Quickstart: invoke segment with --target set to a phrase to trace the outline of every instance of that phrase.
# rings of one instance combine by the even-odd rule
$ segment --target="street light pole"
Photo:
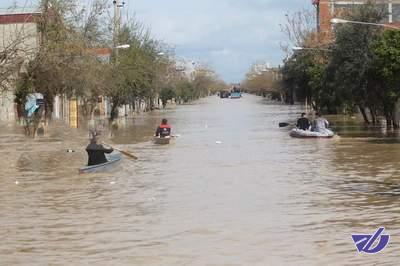
[[[332,51],[331,49],[321,48],[304,47],[299,47],[295,46],[296,47],[292,47],[292,50],[296,51],[305,50],[309,50],[324,51],[330,52]]]
[[[113,0],[114,10],[114,30],[113,43],[113,47],[116,48],[118,45],[118,36],[119,32],[118,27],[119,22],[118,13],[118,0]],[[114,49],[115,57],[115,61],[117,61],[118,55],[118,50],[119,49]]]
[[[118,39],[120,30],[121,18],[121,14],[120,10],[123,6],[124,8],[125,3],[124,0],[121,4],[119,0],[113,0],[114,10],[114,30],[113,43],[113,47],[117,49],[114,50],[115,56],[115,60],[117,63],[119,53],[118,48],[125,49],[130,47],[124,47],[124,45],[118,45]]]
[[[400,27],[394,26],[389,24],[377,23],[367,22],[355,21],[338,18],[333,18],[329,21],[333,24],[343,24],[347,23],[354,24],[368,25],[384,27],[393,29],[400,30]]]

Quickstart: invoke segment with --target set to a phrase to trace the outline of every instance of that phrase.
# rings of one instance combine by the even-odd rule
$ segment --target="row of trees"
[[[266,65],[258,64],[254,64],[250,69],[246,75],[245,79],[242,83],[242,87],[248,92],[257,95],[265,97],[269,96],[273,99],[282,100],[284,96],[282,93],[281,71],[280,67],[278,68],[270,68]]]
[[[400,30],[384,28],[372,25],[348,24],[336,25],[333,36],[320,35],[315,32],[309,31],[305,34],[291,34],[301,37],[293,44],[302,47],[311,47],[316,49],[295,51],[286,61],[282,70],[285,92],[292,101],[295,97],[300,101],[305,101],[312,105],[313,109],[330,113],[339,113],[345,112],[350,113],[360,110],[366,123],[378,123],[380,114],[384,116],[388,126],[399,127],[399,120],[396,116],[396,109],[400,94]],[[384,14],[372,1],[364,5],[358,5],[342,15],[348,20],[378,23],[382,21]]]
[[[154,100],[159,96],[165,105],[169,99],[176,98],[180,102],[187,102],[208,95],[211,88],[215,88],[222,83],[212,71],[194,71],[190,77],[182,71],[177,71],[175,58],[169,52],[165,44],[151,37],[150,33],[139,23],[135,21],[129,21],[122,25],[114,36],[112,17],[109,13],[111,1],[103,0],[95,0],[89,10],[82,8],[78,0],[41,0],[40,5],[41,16],[38,20],[40,39],[40,45],[31,57],[25,71],[19,74],[17,81],[16,99],[17,103],[23,103],[27,94],[33,92],[41,92],[45,97],[47,109],[51,114],[54,95],[64,95],[68,97],[78,97],[83,103],[83,113],[89,116],[93,115],[95,106],[100,96],[106,96],[111,102],[111,119],[118,117],[118,107],[128,104],[132,106],[139,101],[146,102],[149,110],[154,108]],[[128,44],[130,48],[118,51],[118,57],[115,48],[110,62],[106,63],[100,60],[96,54],[96,49],[104,47],[112,47],[113,43]],[[0,72],[1,78],[10,76],[5,70]],[[16,71],[12,67],[7,71]],[[15,38],[15,42],[22,41]]]

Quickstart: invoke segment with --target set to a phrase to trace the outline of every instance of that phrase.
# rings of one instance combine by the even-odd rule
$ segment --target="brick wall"
[[[26,13],[24,14],[1,14],[0,17],[0,24],[7,24],[26,23],[34,23],[38,22],[40,18],[40,14],[36,13]]]
[[[332,17],[331,18],[330,4],[330,0],[320,0],[319,4],[320,12],[320,29],[322,33],[330,32],[331,28],[330,20]]]

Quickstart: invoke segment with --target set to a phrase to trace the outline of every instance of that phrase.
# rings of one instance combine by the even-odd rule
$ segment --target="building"
[[[331,32],[331,25],[330,20],[334,17],[339,16],[343,10],[348,10],[354,8],[355,6],[365,4],[369,0],[312,0],[312,4],[316,7],[318,20],[319,28],[322,33]],[[397,25],[400,21],[400,0],[375,0],[377,8],[381,9],[385,12],[386,16],[382,22],[385,23],[392,23]]]
[[[257,75],[259,75],[266,71],[270,68],[270,66],[269,62],[268,62],[261,61],[257,62],[251,66],[251,72]]]
[[[184,58],[180,58],[176,60],[176,65],[175,67],[177,72],[180,72],[185,75],[184,76],[190,80],[193,79],[194,74],[196,71],[197,65],[196,67],[196,62],[192,60],[182,59]]]
[[[13,82],[18,74],[24,71],[25,65],[34,54],[39,45],[40,38],[38,24],[40,16],[40,12],[24,9],[26,10],[6,10],[0,11],[0,54],[7,54],[7,57],[3,57],[0,60],[0,121],[11,121],[16,119],[16,107],[14,102],[15,86],[14,82]]]

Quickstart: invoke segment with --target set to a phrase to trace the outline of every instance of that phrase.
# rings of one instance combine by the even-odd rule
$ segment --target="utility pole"
[[[320,0],[313,0],[313,5],[315,6],[316,10],[316,22],[317,32],[319,35],[320,31]]]
[[[118,49],[116,48],[118,45],[118,39],[120,31],[121,18],[121,14],[120,10],[123,6],[124,8],[125,3],[123,0],[122,3],[118,0],[113,0],[114,10],[114,27],[113,44],[113,48],[115,56],[115,60],[117,63],[118,57]]]
[[[115,58],[115,62],[117,62],[118,54],[118,49],[115,48],[118,46],[119,24],[119,12],[118,8],[119,2],[118,0],[113,0],[114,10],[114,28],[113,43],[113,47]]]

